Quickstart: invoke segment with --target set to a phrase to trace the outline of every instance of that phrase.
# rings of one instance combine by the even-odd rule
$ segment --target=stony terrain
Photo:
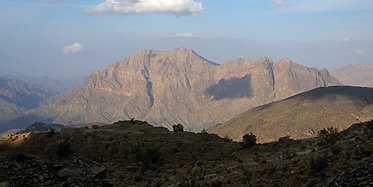
[[[311,68],[297,64],[285,58],[275,63],[271,59],[264,57],[257,60],[243,59],[232,60],[220,65],[210,62],[191,50],[182,48],[168,51],[143,50],[116,63],[112,64],[103,71],[93,71],[84,84],[69,96],[51,105],[28,111],[27,115],[23,116],[24,126],[32,121],[40,121],[69,124],[92,122],[100,122],[111,123],[118,120],[135,118],[148,121],[152,125],[171,128],[172,124],[183,123],[186,129],[194,131],[200,131],[204,128],[208,128],[228,120],[241,112],[254,107],[291,96],[318,87],[338,85],[338,81],[330,75],[328,71]]]
[[[319,186],[323,185],[330,186],[336,181],[348,186],[350,178],[355,179],[353,184],[359,186],[373,185],[373,181],[370,173],[373,147],[373,121],[353,125],[343,132],[327,131],[316,138],[300,140],[294,140],[284,137],[278,141],[246,147],[239,143],[207,133],[171,132],[165,128],[151,126],[145,122],[137,121],[125,121],[111,125],[64,129],[58,133],[35,133],[21,134],[0,141],[0,184],[15,186],[24,185],[31,186],[71,184],[82,185],[86,183],[119,186]],[[29,167],[39,163],[40,167]],[[78,176],[79,171],[87,174]],[[360,171],[366,176],[361,177]],[[368,172],[363,168],[369,168]],[[67,179],[63,182],[61,178]]]
[[[276,140],[281,137],[286,136],[290,136],[295,139],[314,137],[318,130],[328,127],[333,126],[341,130],[348,128],[353,123],[370,120],[373,119],[373,88],[350,87],[342,86],[337,87],[317,88],[313,90],[288,98],[284,100],[272,103],[249,110],[208,131],[217,134],[223,137],[228,137],[234,140],[242,140],[243,135],[250,132],[256,134],[259,142],[268,142]]]
[[[332,76],[336,77],[339,80],[345,85],[357,86],[366,87],[373,87],[373,64],[359,64],[355,65],[345,66],[329,69],[329,71]]]

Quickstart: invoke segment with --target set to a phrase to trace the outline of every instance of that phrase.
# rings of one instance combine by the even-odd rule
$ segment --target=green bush
[[[293,139],[290,138],[290,136],[286,136],[284,137],[280,137],[279,139],[279,143],[284,143],[285,144],[291,142]]]
[[[251,134],[247,134],[243,136],[243,146],[246,147],[254,147],[252,146],[256,145],[256,136],[254,134],[250,133]]]
[[[149,149],[143,152],[141,151],[136,154],[136,157],[137,161],[145,162],[149,162],[154,164],[162,161],[161,157],[161,153],[157,150],[159,149]]]
[[[318,136],[320,139],[322,143],[327,144],[333,144],[338,140],[339,134],[338,130],[337,129],[333,127],[328,127],[330,128],[323,129],[319,131],[318,132]]]
[[[312,158],[310,162],[310,169],[317,171],[321,171],[322,170],[328,166],[328,162],[326,158],[324,157],[318,157],[316,158]]]
[[[59,156],[67,156],[71,154],[71,147],[70,143],[69,143],[66,141],[63,142],[57,145],[56,154]]]
[[[183,132],[184,130],[184,128],[182,124],[178,124],[176,125],[172,125],[174,133],[175,132]]]
[[[56,133],[56,130],[53,128],[51,128],[46,134],[47,137],[49,138],[53,137]]]

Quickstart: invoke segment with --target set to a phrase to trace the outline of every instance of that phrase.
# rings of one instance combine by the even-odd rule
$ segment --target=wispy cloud
[[[369,51],[365,49],[356,49],[352,51],[355,53],[358,54],[365,54]]]
[[[189,32],[184,32],[186,33],[177,33],[175,36],[178,38],[190,38],[194,37],[193,33]]]
[[[74,44],[66,46],[63,49],[63,53],[66,54],[73,54],[83,52],[85,50],[83,45],[79,43],[74,43]]]
[[[283,0],[271,0],[272,3],[278,6],[282,6],[287,7],[292,5],[292,4]]]
[[[349,37],[346,37],[342,39],[342,41],[346,41],[345,42],[353,40]]]
[[[201,2],[197,2],[193,0],[107,0],[104,2],[94,6],[90,6],[86,11],[88,13],[116,14],[143,14],[160,13],[173,14],[178,16],[194,14],[200,13],[204,11],[204,8]]]

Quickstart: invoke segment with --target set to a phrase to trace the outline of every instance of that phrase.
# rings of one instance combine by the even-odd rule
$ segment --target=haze
[[[213,62],[220,63],[240,57],[256,59],[266,55],[276,61],[285,56],[300,64],[321,68],[326,68],[354,64],[371,64],[373,57],[373,1],[369,0],[201,0],[93,0],[89,1],[77,0],[1,0],[0,5],[0,75],[47,76],[58,78],[87,75],[93,70],[102,69],[113,62],[118,61],[142,49],[166,50],[181,47],[192,49]]]

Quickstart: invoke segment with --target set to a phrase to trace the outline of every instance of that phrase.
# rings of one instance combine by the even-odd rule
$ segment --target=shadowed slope
[[[318,130],[331,126],[336,127],[340,130],[347,128],[351,123],[373,119],[373,88],[349,87],[329,87],[325,88],[319,88],[291,97],[287,99],[251,109],[212,129],[208,132],[215,133],[221,136],[227,136],[235,140],[241,140],[243,135],[251,132],[256,135],[260,142],[266,142],[276,140],[281,137],[289,135],[293,138],[302,138],[313,137]]]

